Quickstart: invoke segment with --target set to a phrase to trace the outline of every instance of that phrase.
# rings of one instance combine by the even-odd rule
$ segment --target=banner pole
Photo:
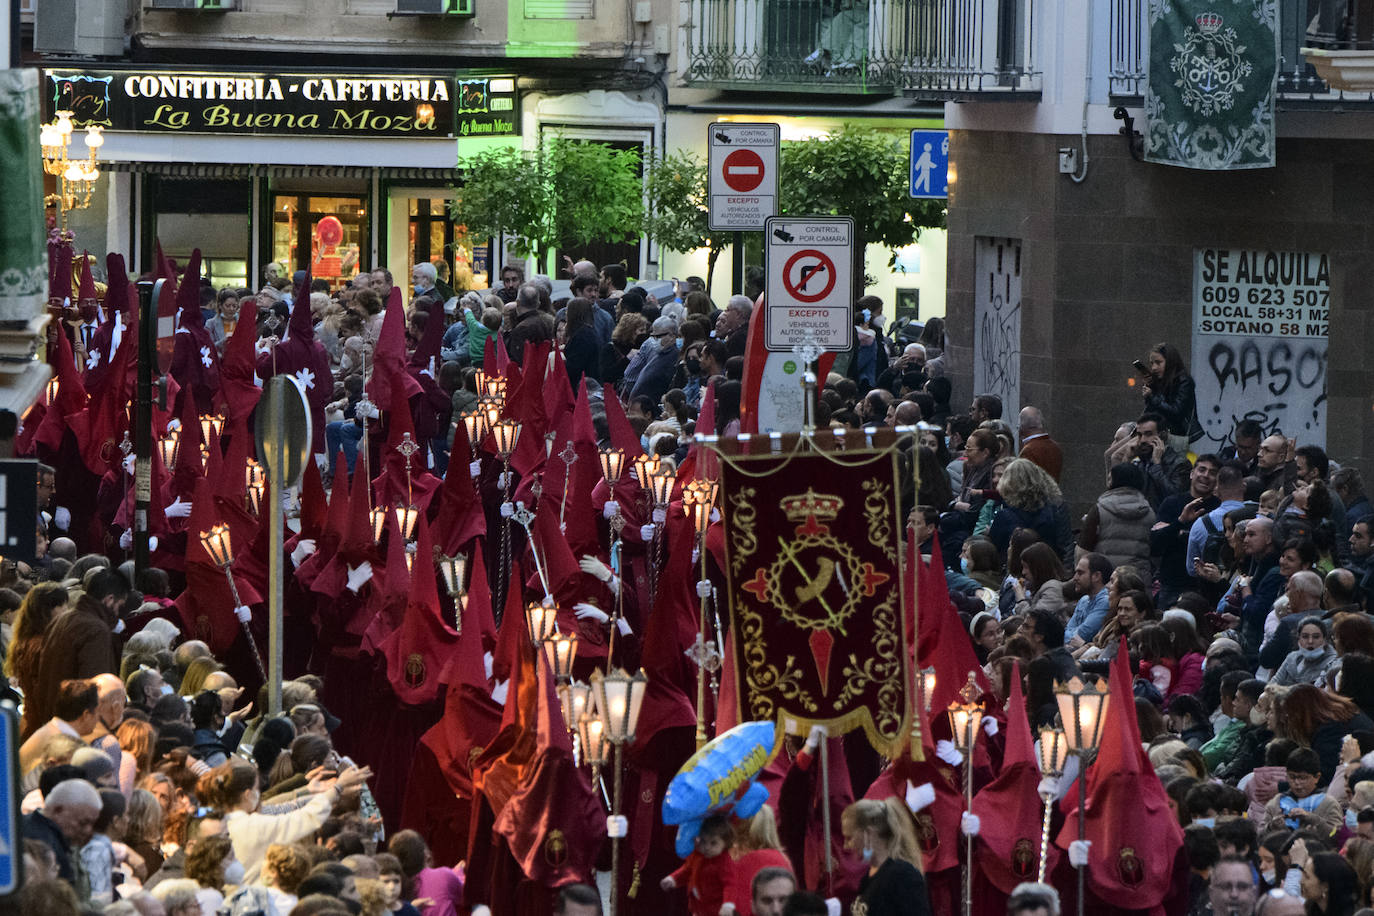
[[[833,896],[832,830],[830,796],[830,771],[828,745],[828,734],[820,738],[820,757],[823,799],[822,810],[823,840],[825,852],[824,865],[826,876],[827,894]]]

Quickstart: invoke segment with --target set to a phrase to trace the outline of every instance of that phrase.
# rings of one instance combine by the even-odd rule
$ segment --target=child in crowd
[[[1278,794],[1266,804],[1266,826],[1270,829],[1288,828],[1294,830],[1305,828],[1313,829],[1323,837],[1330,837],[1342,825],[1343,813],[1340,803],[1324,793],[1317,793],[1317,786],[1321,776],[1321,766],[1317,753],[1309,748],[1298,748],[1290,753],[1285,762],[1287,788],[1280,784]]]
[[[725,889],[733,877],[734,862],[729,852],[734,840],[734,834],[727,817],[723,815],[714,815],[704,820],[695,842],[695,850],[678,870],[662,880],[661,886],[665,891],[684,886],[687,892],[689,910],[693,916],[718,916],[723,902]]]

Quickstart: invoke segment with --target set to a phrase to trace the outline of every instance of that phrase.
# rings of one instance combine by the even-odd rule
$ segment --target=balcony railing
[[[1321,79],[1300,52],[1300,48],[1328,43],[1318,37],[1329,28],[1324,24],[1332,18],[1329,9],[1319,9],[1318,0],[1279,0],[1279,47],[1280,57],[1277,87],[1280,100],[1292,105],[1307,102],[1320,106],[1327,104],[1374,103],[1374,93],[1335,91]],[[1143,98],[1148,79],[1149,51],[1148,0],[1107,0],[1110,4],[1110,26],[1109,91],[1116,101],[1129,101]],[[1314,32],[1310,37],[1304,30],[1315,15]]]
[[[901,92],[929,99],[996,92],[1019,96],[1040,92],[1040,73],[1034,59],[1033,0],[688,0],[689,14],[686,83],[697,86],[738,89],[892,93]]]

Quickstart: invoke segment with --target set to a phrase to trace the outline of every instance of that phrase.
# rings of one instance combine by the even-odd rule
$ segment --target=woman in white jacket
[[[317,775],[307,784],[307,792],[296,802],[262,808],[257,769],[247,762],[235,759],[211,770],[202,781],[204,802],[225,814],[225,822],[235,856],[245,866],[245,884],[256,881],[262,869],[268,847],[273,844],[290,844],[308,836],[321,826],[343,794],[364,784],[371,774],[370,768],[350,768],[327,780]]]

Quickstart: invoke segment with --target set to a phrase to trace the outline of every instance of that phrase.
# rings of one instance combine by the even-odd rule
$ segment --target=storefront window
[[[470,289],[483,289],[489,286],[484,244],[476,254],[463,226],[454,225],[448,216],[449,200],[441,197],[410,197],[407,201],[408,223],[408,252],[407,273],[418,263],[429,261],[437,264],[441,260],[448,265],[448,282],[458,293]]]
[[[249,221],[252,182],[247,179],[219,179],[148,176],[152,219],[148,221],[149,236],[144,242],[151,251],[153,240],[159,241],[165,255],[183,269],[187,263],[194,248],[200,248],[202,256],[202,274],[214,289],[245,286],[247,282],[247,258],[250,244]]]
[[[273,258],[290,272],[309,267],[313,277],[326,279],[336,286],[348,281],[359,271],[359,253],[368,248],[366,200],[362,197],[322,197],[293,194],[273,194]]]

